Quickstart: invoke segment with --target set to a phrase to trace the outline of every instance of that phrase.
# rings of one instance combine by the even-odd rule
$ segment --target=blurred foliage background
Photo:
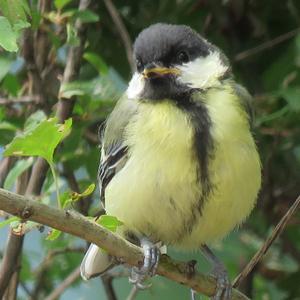
[[[66,101],[76,99],[72,114],[73,122],[71,134],[66,138],[55,154],[55,164],[59,179],[61,193],[69,191],[83,192],[86,187],[95,182],[99,158],[98,128],[109,113],[124,90],[132,73],[130,66],[130,44],[141,30],[153,23],[164,22],[189,25],[223,50],[230,59],[236,79],[249,89],[254,98],[256,117],[254,131],[263,166],[263,183],[257,207],[243,227],[218,244],[214,245],[214,249],[227,266],[232,279],[240,272],[296,198],[300,189],[300,2],[296,0],[279,1],[273,0],[163,0],[123,1],[119,0],[91,1],[89,8],[82,11],[78,10],[79,1],[61,0],[50,1],[0,0],[0,36],[0,159],[0,185],[6,189],[21,191],[20,185],[26,185],[36,159],[4,158],[1,154],[5,146],[17,135],[30,130],[45,119],[55,115],[59,95]],[[60,299],[106,299],[103,281],[97,278],[85,283],[79,277],[77,268],[81,261],[86,246],[84,242],[65,234],[54,240],[46,240],[48,229],[44,230],[34,224],[27,224],[19,270],[18,299],[56,299],[48,297],[67,277],[72,279],[60,295]],[[298,212],[290,221],[288,227],[272,247],[266,256],[245,281],[242,286],[243,291],[253,299],[289,299],[293,300],[300,299],[300,221]],[[155,277],[151,288],[138,294],[137,299],[189,299],[189,290],[161,277]],[[85,39],[79,71],[67,82],[61,81],[70,49],[79,46],[83,34]],[[99,211],[99,197],[97,191],[74,205],[82,213],[92,215]],[[55,206],[55,188],[49,171],[37,199]],[[131,288],[122,270],[118,270],[113,285],[119,299],[125,299]],[[209,266],[198,253],[177,253],[170,249],[171,256],[186,260],[197,259],[199,271],[209,271]],[[9,227],[0,222],[0,257],[3,256]],[[75,23],[79,21],[84,24],[85,30],[77,35]],[[47,145],[50,137],[44,136],[40,142]],[[3,172],[5,163],[9,165],[7,172]],[[16,228],[17,224],[12,222],[10,226]],[[2,220],[8,218],[2,212]]]

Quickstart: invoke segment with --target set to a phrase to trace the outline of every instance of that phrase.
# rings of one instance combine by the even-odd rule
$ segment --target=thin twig
[[[66,247],[59,249],[55,249],[49,252],[40,264],[33,272],[34,276],[38,279],[35,281],[35,285],[33,289],[29,298],[29,300],[33,300],[41,298],[39,296],[39,295],[44,283],[45,283],[45,276],[50,265],[51,267],[54,258],[59,255],[68,253],[72,252],[76,252],[83,253],[85,249],[82,247]]]
[[[113,279],[115,278],[108,275],[103,275],[105,276],[101,276],[101,278],[100,278],[104,287],[105,292],[107,297],[107,300],[117,300],[116,294],[113,287]]]
[[[262,246],[239,275],[237,276],[233,282],[233,287],[238,287],[240,284],[248,275],[262,258],[266,253],[274,241],[282,232],[285,228],[288,222],[292,216],[296,211],[298,208],[300,204],[300,194],[293,204],[282,218],[275,228],[270,236],[264,243]]]
[[[2,188],[4,184],[6,178],[10,170],[14,163],[15,163],[16,159],[15,157],[3,157],[0,163],[0,187]]]
[[[129,34],[118,12],[118,11],[111,0],[104,0],[105,5],[111,16],[115,24],[120,36],[123,41],[128,61],[132,71],[134,70],[133,54],[132,47],[132,42]]]
[[[235,56],[233,61],[238,62],[256,54],[265,50],[273,47],[293,37],[299,33],[300,29],[298,28],[297,28],[293,30],[279,36],[273,39],[255,47],[241,52],[236,55]]]
[[[34,95],[30,96],[23,96],[19,97],[9,98],[0,97],[0,105],[4,105],[8,106],[18,104],[26,104],[37,103],[39,102],[39,98],[37,95]]]
[[[127,298],[125,299],[128,300],[134,300],[136,297],[139,290],[138,289],[135,285],[134,285],[131,290]]]
[[[142,249],[132,244],[126,240],[94,222],[91,221],[74,211],[68,210],[61,210],[46,205],[37,201],[30,200],[29,198],[1,189],[0,190],[0,209],[17,216],[25,220],[31,220],[77,236],[102,248],[113,256],[117,257],[128,264],[134,266],[139,266],[144,259]],[[157,270],[157,274],[164,276],[174,281],[187,286],[195,290],[208,296],[213,296],[217,290],[216,281],[214,277],[205,275],[198,272],[191,275],[189,263],[179,262],[172,259],[166,255],[162,255]],[[232,295],[232,300],[245,299],[249,299],[244,295],[237,290],[233,288]]]
[[[54,300],[58,298],[63,292],[79,278],[80,274],[80,267],[78,267],[72,271],[61,283],[60,285],[56,287],[56,289],[49,294],[45,299],[46,300]]]

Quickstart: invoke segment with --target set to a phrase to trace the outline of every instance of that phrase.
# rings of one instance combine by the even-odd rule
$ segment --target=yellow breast
[[[245,113],[239,106],[237,98],[228,87],[227,91],[213,90],[208,94],[206,105],[212,122],[211,134],[214,142],[214,153],[209,164],[209,175],[213,188],[204,204],[201,215],[197,213],[197,219],[191,233],[185,230],[186,221],[195,215],[193,211],[195,205],[201,196],[201,185],[197,178],[197,161],[193,150],[193,129],[187,114],[177,107],[170,101],[164,101],[156,104],[148,103],[141,103],[136,114],[127,127],[125,139],[129,147],[129,159],[124,168],[116,174],[106,189],[106,212],[117,217],[131,230],[182,248],[194,249],[205,243],[221,238],[243,221],[253,208],[260,185],[260,164],[254,141],[250,133]]]
[[[188,216],[193,202],[198,200],[201,187],[196,183],[196,175],[197,163],[192,155],[193,131],[186,114],[176,107],[172,102],[165,101],[160,103],[152,104],[144,103],[140,104],[138,112],[127,128],[126,135],[126,140],[130,150],[129,159],[125,166],[113,179],[106,190],[106,209],[108,213],[116,216],[125,223],[128,228],[162,239],[167,242],[175,242],[182,230],[182,220]]]

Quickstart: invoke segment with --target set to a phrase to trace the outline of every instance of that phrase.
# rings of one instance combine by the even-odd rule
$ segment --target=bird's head
[[[178,100],[185,94],[193,90],[204,90],[220,84],[220,80],[230,74],[230,67],[227,59],[223,53],[215,46],[211,44],[188,26],[163,24],[159,23],[151,26],[142,31],[138,36],[134,44],[134,57],[136,66],[136,70],[130,83],[127,92],[128,98],[133,98],[153,100],[171,99]]]

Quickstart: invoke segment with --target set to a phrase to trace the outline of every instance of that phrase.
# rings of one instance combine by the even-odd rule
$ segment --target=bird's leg
[[[139,289],[145,289],[150,287],[152,285],[146,285],[142,283],[147,279],[147,278],[155,275],[156,271],[159,261],[160,255],[160,251],[158,247],[147,239],[142,237],[141,242],[141,247],[143,248],[144,254],[144,259],[143,266],[139,268],[137,267],[133,267],[131,273],[129,280],[132,283]]]
[[[208,247],[207,245],[203,245],[201,248],[202,252],[204,255],[209,261],[213,265],[213,269],[211,275],[216,278],[217,282],[217,286],[216,293],[212,298],[214,300],[227,300],[231,299],[232,288],[228,275],[227,271],[224,265],[213,253]]]

